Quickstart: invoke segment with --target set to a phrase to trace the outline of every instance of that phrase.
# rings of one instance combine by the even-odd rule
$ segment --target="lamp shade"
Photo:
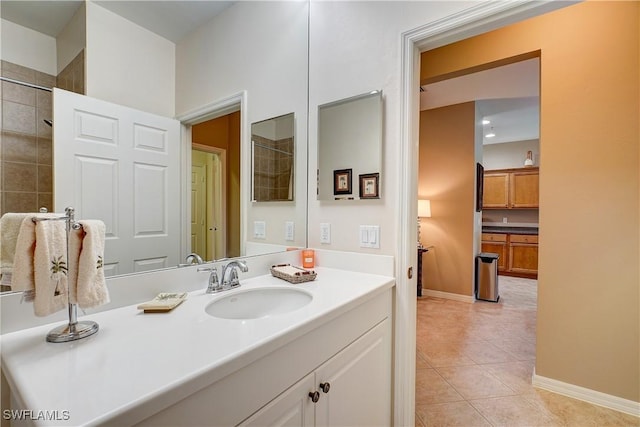
[[[431,217],[431,215],[430,200],[426,199],[421,199],[419,200],[418,201],[418,217]]]

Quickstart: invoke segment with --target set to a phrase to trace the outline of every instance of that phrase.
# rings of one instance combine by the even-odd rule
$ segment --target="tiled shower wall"
[[[274,141],[254,134],[251,139],[263,147],[257,146],[254,147],[254,199],[258,201],[281,200],[288,200],[292,191],[290,193],[290,188],[292,176],[293,160],[293,138],[286,138]]]
[[[52,120],[52,96],[50,92],[3,81],[0,95],[2,107],[1,113],[0,156],[0,215],[9,212],[37,212],[42,206],[53,212],[52,128],[45,123],[43,119]],[[84,50],[56,77],[5,61],[1,61],[1,74],[5,77],[49,88],[55,87],[84,94]]]
[[[1,96],[2,102],[1,155],[1,180],[0,185],[1,199],[1,213],[12,212],[36,212],[42,206],[52,211],[53,192],[52,175],[52,128],[45,123],[43,119],[52,120],[52,96],[50,92],[3,81]],[[56,77],[2,60],[1,65],[1,76],[50,88],[56,85]]]

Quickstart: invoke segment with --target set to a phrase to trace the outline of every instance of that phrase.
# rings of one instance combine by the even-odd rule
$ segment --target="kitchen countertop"
[[[538,235],[538,227],[506,227],[486,226],[482,226],[482,233],[512,234],[533,235]]]
[[[491,222],[483,222],[482,227],[482,232],[485,233],[510,234],[535,235],[538,235],[538,223],[519,223],[515,222],[511,223]]]
[[[35,425],[74,425],[97,424],[113,421],[132,409],[143,405],[147,417],[173,404],[198,390],[205,384],[211,384],[357,306],[367,300],[394,286],[394,278],[390,277],[318,267],[316,281],[294,285],[268,275],[242,280],[239,289],[212,295],[204,293],[204,289],[189,293],[186,301],[168,313],[142,314],[137,304],[78,318],[98,322],[100,329],[97,334],[81,340],[67,343],[50,343],[45,341],[46,334],[60,322],[6,334],[0,338],[2,369],[21,408],[36,411],[59,411],[61,415],[57,421],[37,420]],[[204,311],[210,302],[244,290],[265,287],[297,287],[313,293],[313,301],[300,309],[280,315],[250,320],[231,320],[212,317]]]

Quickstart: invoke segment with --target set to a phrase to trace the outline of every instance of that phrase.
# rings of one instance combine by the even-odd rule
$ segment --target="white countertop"
[[[210,295],[201,290],[189,293],[187,300],[169,313],[144,314],[133,305],[86,316],[99,324],[100,331],[91,337],[68,343],[47,343],[44,337],[57,323],[6,334],[0,337],[2,369],[23,409],[38,411],[68,411],[69,419],[54,423],[42,420],[42,425],[90,425],[106,422],[133,408],[143,406],[148,416],[180,400],[328,321],[335,318],[394,285],[393,277],[373,275],[319,267],[315,269],[318,274],[316,281],[294,285],[268,275],[242,280],[240,289]],[[255,320],[229,320],[212,317],[205,312],[205,306],[212,301],[246,289],[263,286],[276,287],[300,287],[314,294],[311,303],[293,312]]]

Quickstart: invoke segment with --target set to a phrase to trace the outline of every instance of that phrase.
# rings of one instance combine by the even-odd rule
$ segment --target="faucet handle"
[[[220,290],[220,286],[217,273],[217,267],[204,267],[196,269],[199,272],[210,272],[206,293],[212,293],[216,292]]]
[[[228,284],[230,288],[236,287],[240,285],[239,280],[237,269],[233,268],[230,273],[229,281]]]

